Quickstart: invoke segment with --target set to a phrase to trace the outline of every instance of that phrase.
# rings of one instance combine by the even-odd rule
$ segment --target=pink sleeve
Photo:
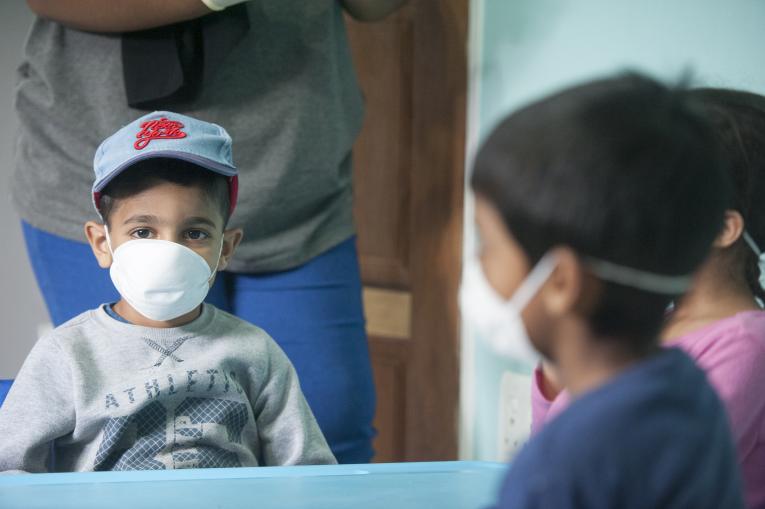
[[[549,400],[542,394],[541,387],[543,374],[539,365],[534,371],[532,376],[531,395],[531,434],[534,435],[540,431],[544,425],[568,406],[569,402],[569,397],[567,391],[560,392],[553,400]]]

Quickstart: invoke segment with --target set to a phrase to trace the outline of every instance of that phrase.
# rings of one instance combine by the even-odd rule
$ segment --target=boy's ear
[[[560,247],[555,250],[557,264],[541,294],[549,316],[561,317],[588,306],[591,289],[590,279],[581,261],[574,251],[567,247]]]
[[[224,235],[223,243],[220,260],[219,261],[217,270],[220,271],[224,270],[227,266],[241,240],[243,236],[243,230],[240,228],[235,228],[233,229],[225,230],[223,235]]]
[[[88,221],[84,228],[86,236],[93,252],[101,268],[109,268],[112,263],[112,256],[107,241],[104,225],[92,221]]]
[[[713,247],[723,249],[729,247],[737,241],[743,234],[745,225],[743,218],[739,212],[735,210],[726,210],[725,213],[723,228],[716,238],[713,244]]]

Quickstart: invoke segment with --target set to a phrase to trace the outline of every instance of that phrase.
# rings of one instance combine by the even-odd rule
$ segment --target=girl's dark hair
[[[230,197],[228,181],[225,177],[186,161],[172,158],[152,158],[138,162],[112,180],[102,191],[100,203],[100,213],[105,223],[109,225],[109,218],[115,206],[119,200],[131,197],[163,182],[168,182],[186,187],[196,187],[203,190],[211,201],[219,208],[224,226],[228,222]]]
[[[738,211],[743,216],[745,228],[760,249],[765,248],[765,97],[747,92],[728,89],[701,88],[689,91],[689,95],[701,104],[714,130],[725,159],[729,162],[729,169],[735,189],[727,208]],[[765,302],[765,291],[760,284],[760,270],[757,256],[741,237],[730,249],[733,277],[744,277],[754,295]]]
[[[489,200],[500,212],[509,231],[534,264],[551,248],[565,244],[581,255],[663,275],[689,275],[702,263],[721,227],[729,192],[727,175],[709,125],[683,90],[669,87],[640,74],[630,73],[570,88],[517,111],[499,123],[477,155],[471,182],[475,192]],[[629,348],[643,348],[646,341],[654,341],[663,321],[664,311],[673,296],[660,295],[605,281],[598,307],[589,322],[595,336],[629,341]]]

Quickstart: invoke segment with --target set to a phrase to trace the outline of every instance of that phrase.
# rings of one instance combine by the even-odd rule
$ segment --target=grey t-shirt
[[[202,84],[200,96],[186,107],[175,109],[184,114],[222,125],[232,135],[234,161],[240,171],[240,200],[230,225],[244,228],[244,239],[228,269],[237,272],[264,272],[288,269],[302,264],[353,235],[351,149],[363,121],[363,104],[351,59],[342,12],[337,0],[254,0],[247,3],[251,26],[249,33],[224,60],[214,75]],[[89,192],[94,178],[91,161],[99,142],[146,111],[128,108],[123,81],[120,36],[79,31],[48,20],[37,18],[26,42],[25,61],[19,66],[16,108],[20,123],[12,190],[14,203],[22,218],[35,227],[67,238],[84,241],[83,223],[96,218]]]
[[[0,411],[0,472],[47,472],[51,448],[54,452],[54,471],[85,471],[193,468],[336,463],[333,456],[301,392],[295,370],[280,348],[263,330],[205,303],[201,314],[195,321],[177,328],[162,329],[136,326],[113,319],[102,307],[81,314],[40,339],[24,363]]]

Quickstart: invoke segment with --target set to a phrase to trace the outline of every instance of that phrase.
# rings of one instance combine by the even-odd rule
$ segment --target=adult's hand
[[[127,32],[148,29],[197,18],[213,12],[200,0],[36,0],[27,0],[27,3],[34,13],[41,17],[53,20],[69,27],[81,30],[97,32]]]
[[[342,5],[349,14],[358,21],[376,21],[384,18],[402,6],[407,0],[341,0]]]

